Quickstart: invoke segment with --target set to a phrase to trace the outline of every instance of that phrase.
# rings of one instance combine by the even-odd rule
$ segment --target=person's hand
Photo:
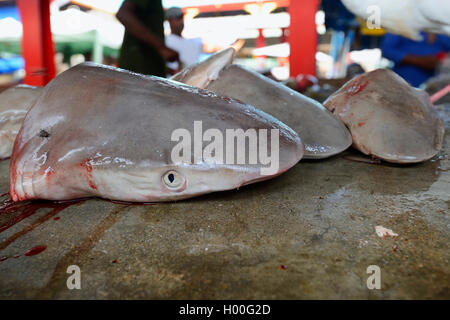
[[[436,69],[439,65],[440,61],[438,57],[436,56],[428,55],[430,56],[422,56],[408,55],[405,59],[405,63],[421,68],[428,71],[435,71]]]
[[[178,61],[179,59],[179,53],[167,47],[164,46],[159,49],[160,56],[161,55],[165,61],[170,62]]]
[[[435,56],[423,56],[425,57],[420,57],[418,60],[418,66],[426,70],[433,71],[438,67],[440,62],[438,58]]]

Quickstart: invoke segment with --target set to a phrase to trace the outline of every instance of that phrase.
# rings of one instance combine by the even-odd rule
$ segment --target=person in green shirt
[[[119,67],[125,69],[135,72],[148,75],[153,75],[161,77],[165,77],[166,73],[166,62],[173,62],[178,60],[178,53],[170,48],[166,47],[164,40],[164,10],[162,6],[161,0],[125,0],[116,15],[117,19],[125,26],[125,33],[118,63]]]

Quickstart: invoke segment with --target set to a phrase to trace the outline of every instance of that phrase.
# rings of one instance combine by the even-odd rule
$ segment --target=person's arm
[[[415,66],[428,71],[435,71],[438,66],[440,62],[439,58],[436,56],[429,55],[425,56],[419,56],[411,54],[406,54],[401,63]]]
[[[147,28],[138,18],[135,14],[136,7],[133,3],[125,0],[116,15],[117,19],[121,22],[129,33],[148,45],[156,49],[165,60],[170,62],[178,60],[178,54],[177,52],[166,47],[163,41]]]
[[[435,56],[428,55],[426,56],[415,55],[414,53],[407,52],[403,47],[403,38],[397,35],[387,34],[385,37],[382,48],[383,56],[392,61],[398,65],[402,64],[405,65],[412,65],[425,70],[430,71],[434,71],[437,67],[439,63],[439,59]]]

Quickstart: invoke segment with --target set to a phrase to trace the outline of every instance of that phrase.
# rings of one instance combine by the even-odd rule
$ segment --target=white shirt
[[[201,38],[188,39],[172,34],[165,37],[166,46],[171,49],[179,53],[180,60],[184,67],[194,64],[198,62],[200,57],[203,52],[203,46]],[[166,65],[170,68],[176,70],[180,67],[178,62],[173,62]]]

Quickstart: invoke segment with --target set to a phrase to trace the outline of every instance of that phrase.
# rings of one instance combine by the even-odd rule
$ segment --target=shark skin
[[[346,150],[351,144],[352,140],[350,134],[344,125],[320,103],[258,73],[237,65],[229,65],[221,71],[217,80],[211,82],[206,89],[222,95],[226,95],[253,106],[277,118],[297,132],[305,146],[305,159],[324,159],[338,154]]]
[[[365,154],[389,162],[403,164],[422,162],[432,158],[441,150],[445,130],[442,120],[431,103],[428,94],[424,91],[412,87],[402,78],[389,69],[380,69],[361,75],[351,80],[325,101],[324,105],[345,123],[352,135],[353,141],[353,147]]]
[[[64,72],[47,85],[27,115],[15,143],[10,166],[10,195],[14,202],[34,199],[67,200],[89,197],[135,202],[155,202],[185,199],[216,191],[236,189],[244,185],[276,177],[295,165],[303,156],[304,146],[296,133],[282,122],[253,107],[217,94],[161,78],[145,76],[119,69],[90,63],[83,63]],[[228,129],[279,131],[279,165],[276,171],[269,175],[263,174],[261,170],[267,164],[237,164],[202,158],[191,157],[192,161],[173,161],[172,153],[179,140],[172,140],[175,130],[184,129],[196,140],[195,124],[201,122],[204,132],[212,128],[224,136]],[[245,148],[246,160],[250,157],[249,148]],[[269,148],[273,145],[269,138]],[[203,140],[201,146],[206,146]]]
[[[11,155],[15,139],[19,131],[26,114],[41,93],[44,88],[25,85],[17,85],[0,93],[0,159],[5,159],[10,157]]]
[[[220,51],[214,54],[204,61],[198,63],[187,67],[172,77],[171,80],[177,81],[185,84],[204,89],[210,82],[217,79],[220,72],[224,67],[232,63],[235,55],[235,50],[231,47]]]

